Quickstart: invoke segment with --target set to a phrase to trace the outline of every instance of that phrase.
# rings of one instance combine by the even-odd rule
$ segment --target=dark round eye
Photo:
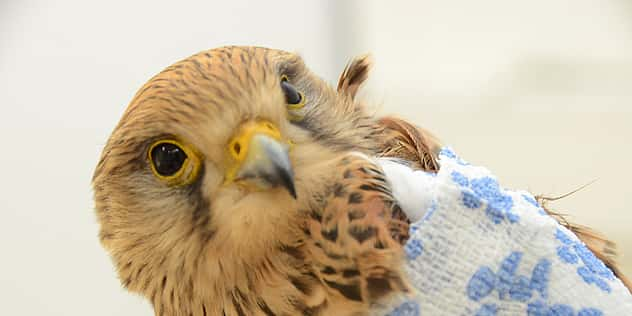
[[[174,144],[166,142],[162,142],[154,146],[150,153],[152,162],[157,173],[162,176],[170,176],[176,174],[182,167],[187,158],[187,156],[183,149]]]
[[[289,104],[295,105],[296,104],[300,104],[302,101],[302,97],[301,93],[298,92],[294,86],[287,81],[284,77],[281,81],[281,87],[285,95],[286,101]]]

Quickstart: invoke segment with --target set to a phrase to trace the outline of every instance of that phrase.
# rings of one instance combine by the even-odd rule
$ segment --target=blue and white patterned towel
[[[418,291],[415,297],[398,298],[385,310],[380,309],[379,313],[393,316],[416,315],[557,315],[595,316],[600,315],[632,315],[632,297],[626,288],[600,260],[595,257],[575,235],[546,214],[527,191],[513,191],[502,188],[495,177],[486,168],[470,165],[449,149],[443,149],[440,155],[440,171],[436,174],[416,172],[417,189],[422,188],[423,196],[417,195],[421,205],[428,206],[422,218],[411,224],[411,238],[404,247],[408,258],[406,268],[412,284]]]

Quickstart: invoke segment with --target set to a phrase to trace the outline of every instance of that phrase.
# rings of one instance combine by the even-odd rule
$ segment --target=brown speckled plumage
[[[383,129],[363,105],[354,101],[354,96],[364,77],[342,77],[346,82],[338,92],[309,71],[297,55],[281,51],[251,47],[224,47],[199,53],[170,66],[147,82],[134,97],[104,148],[93,179],[101,242],[111,256],[123,285],[129,290],[143,295],[151,302],[157,315],[364,315],[370,306],[391,293],[408,289],[400,271],[401,243],[407,233],[407,225],[392,197],[380,169],[364,156],[377,156]],[[289,157],[293,166],[297,197],[296,201],[280,187],[257,192],[224,181],[228,162],[225,147],[240,123],[254,119],[264,119],[275,124],[292,145]],[[147,152],[151,142],[166,137],[176,139],[198,151],[202,162],[199,176],[190,184],[174,187],[161,182],[150,170]],[[279,84],[283,75],[304,94],[307,102],[301,113],[302,120],[293,123],[289,120],[284,96]]]

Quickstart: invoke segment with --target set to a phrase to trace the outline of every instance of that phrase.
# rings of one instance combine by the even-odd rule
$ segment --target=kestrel
[[[379,154],[386,134],[379,120],[353,97],[366,76],[367,62],[352,64],[342,76],[338,90],[334,89],[308,70],[299,56],[278,50],[252,47],[224,47],[199,53],[170,66],[147,82],[134,97],[104,148],[93,179],[101,242],[110,254],[126,289],[144,295],[153,305],[156,315],[366,315],[371,306],[392,294],[410,291],[402,271],[402,244],[407,235],[408,224],[380,167],[371,159]]]
[[[343,72],[335,89],[310,72],[298,55],[287,52],[257,47],[223,47],[199,53],[174,64],[152,78],[136,94],[107,142],[94,174],[93,183],[101,243],[110,254],[124,288],[148,298],[157,315],[364,315],[391,295],[411,291],[404,274],[402,245],[407,239],[408,219],[393,194],[392,185],[374,157],[392,157],[414,169],[436,171],[438,167],[435,157],[440,145],[430,133],[400,119],[378,117],[354,97],[369,73],[370,59],[364,55],[352,61]]]

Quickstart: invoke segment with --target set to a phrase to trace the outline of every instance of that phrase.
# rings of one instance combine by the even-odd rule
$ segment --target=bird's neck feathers
[[[290,241],[297,235],[300,224],[300,217],[297,211],[299,207],[296,201],[283,188],[275,188],[273,192],[251,192],[245,195],[236,193],[236,197],[229,194],[223,194],[215,200],[212,212],[212,222],[215,228],[215,234],[207,252],[211,257],[222,258],[232,254],[231,259],[249,262],[256,262],[263,259],[264,255],[274,251],[278,248],[278,244]]]
[[[284,302],[268,293],[272,292],[284,297],[297,297],[301,295],[288,280],[288,275],[299,275],[301,265],[296,258],[292,258],[288,253],[299,252],[300,242],[295,237],[298,233],[283,230],[283,227],[298,227],[297,223],[291,226],[284,223],[271,224],[258,222],[252,222],[246,225],[233,227],[231,232],[217,230],[213,237],[214,241],[201,249],[196,256],[183,253],[180,258],[171,253],[162,265],[155,264],[156,269],[153,277],[138,283],[131,284],[129,289],[143,294],[152,302],[156,315],[230,315],[239,315],[238,306],[252,308],[260,304],[268,304],[276,310],[283,310]],[[271,227],[277,229],[274,233],[264,230]],[[252,293],[257,293],[260,297],[255,297]],[[276,291],[267,291],[272,287]]]

